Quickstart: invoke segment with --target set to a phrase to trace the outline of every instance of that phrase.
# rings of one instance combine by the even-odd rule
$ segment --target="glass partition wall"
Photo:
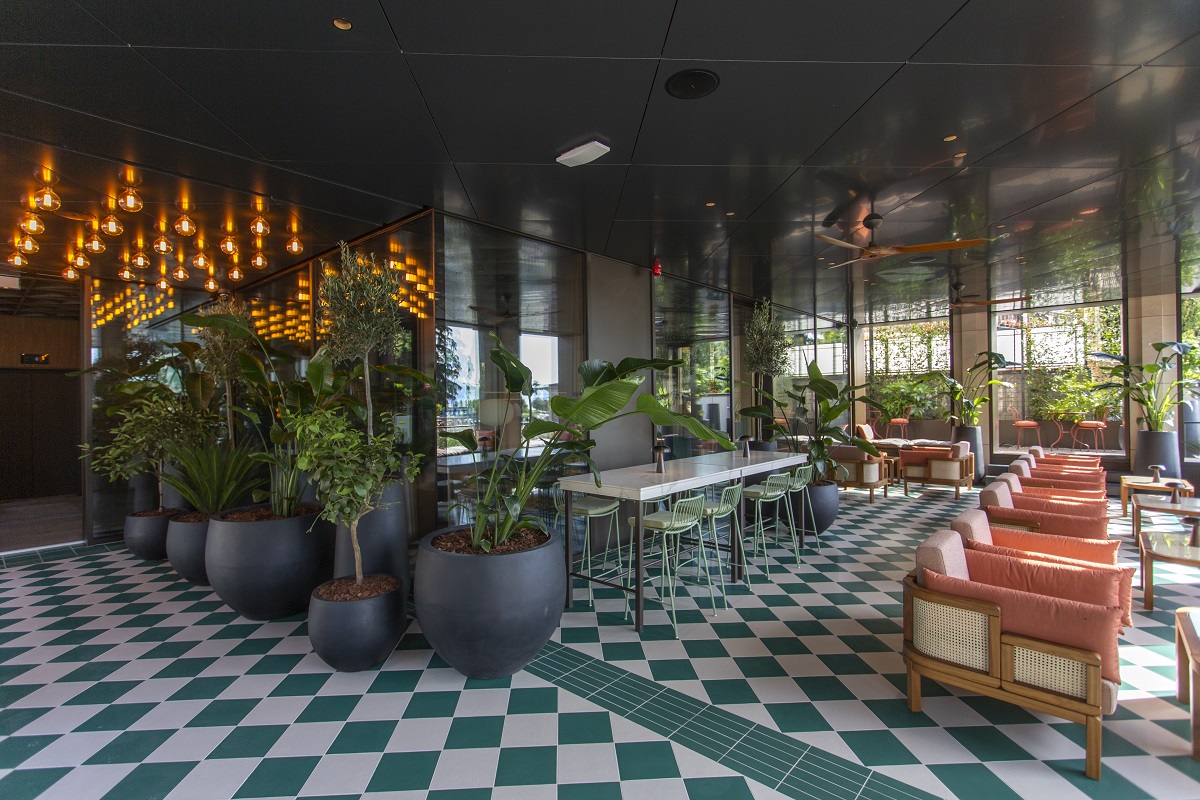
[[[951,353],[949,307],[944,301],[926,301],[884,304],[870,308],[869,323],[862,328],[864,368],[868,397],[881,405],[883,410],[870,408],[866,413],[877,435],[941,441],[949,439],[950,429],[945,419],[949,411],[945,383],[937,378],[937,374],[950,375]],[[890,419],[908,419],[908,425],[887,426]]]

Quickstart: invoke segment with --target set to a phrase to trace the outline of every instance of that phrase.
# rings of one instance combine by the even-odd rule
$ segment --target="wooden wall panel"
[[[0,461],[0,501],[27,498],[81,493],[81,478],[79,457],[80,429],[80,378],[68,376],[64,370],[0,369],[0,447],[4,454]]]
[[[75,370],[81,368],[79,320],[75,319],[0,315],[0,368],[9,368],[39,370]],[[50,353],[49,365],[20,365],[21,352],[32,353]]]

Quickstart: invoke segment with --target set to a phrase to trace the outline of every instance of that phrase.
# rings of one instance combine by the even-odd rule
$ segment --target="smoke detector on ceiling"
[[[596,140],[592,140],[557,156],[556,161],[568,167],[573,167],[589,163],[604,155],[610,151],[610,147]]]

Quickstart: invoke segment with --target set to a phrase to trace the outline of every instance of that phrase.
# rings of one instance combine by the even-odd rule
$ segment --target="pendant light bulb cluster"
[[[16,244],[17,250],[26,255],[31,255],[37,253],[40,248],[36,240],[27,234],[17,240]]]
[[[181,264],[173,269],[171,276],[174,280],[182,282],[188,280],[190,275],[187,269]]]
[[[7,262],[14,267],[24,267],[29,263],[28,259],[19,251],[15,251],[8,257]]]
[[[99,224],[99,230],[109,236],[116,236],[121,234],[124,229],[123,225],[115,215],[110,214]]]
[[[192,262],[193,266],[198,269],[207,269],[211,264],[211,260],[207,257],[203,251],[200,251],[193,257]]]
[[[210,275],[204,282],[203,287],[206,291],[214,293],[219,290],[219,286],[214,277]]]
[[[139,269],[144,269],[150,267],[150,258],[140,249],[131,257],[131,262],[133,266]]]
[[[64,279],[72,281],[76,280],[80,277],[78,272],[74,266],[68,265],[61,273],[61,275]]]
[[[123,265],[121,269],[118,272],[118,277],[125,281],[131,281],[134,277],[134,273],[128,265]]]
[[[258,251],[252,256],[249,263],[256,269],[264,269],[268,266],[268,261],[261,251]]]
[[[230,281],[237,282],[243,280],[245,276],[245,274],[241,268],[235,264],[228,269],[227,276]]]
[[[228,256],[232,256],[237,253],[239,248],[235,239],[233,238],[232,233],[227,233],[227,235],[220,241],[219,246],[220,251]]]
[[[270,232],[270,227],[266,220],[259,214],[250,224],[250,231],[256,236],[264,236]]]
[[[68,259],[71,265],[79,269],[85,269],[90,265],[90,261],[82,251],[76,251],[73,256]]]
[[[170,284],[166,276],[162,275],[158,279],[155,284],[156,288],[162,291],[165,291],[170,288]]]
[[[61,199],[48,184],[40,189],[35,198],[35,203],[38,208],[45,211],[54,211],[61,207]]]
[[[169,240],[162,233],[156,238],[152,244],[152,249],[161,255],[165,255],[169,254],[173,251],[173,247]]]
[[[189,237],[193,235],[197,232],[197,227],[194,221],[190,218],[186,212],[183,212],[174,224],[174,228],[177,233],[182,236]]]
[[[45,231],[45,224],[37,214],[30,212],[20,221],[19,226],[24,233],[32,235],[39,235]]]
[[[285,247],[288,253],[292,255],[298,255],[303,251],[304,247],[300,239],[294,233],[286,243]]]
[[[119,194],[117,200],[118,206],[125,211],[131,213],[135,213],[141,210],[144,204],[134,187],[130,186],[125,186]]]
[[[97,233],[93,232],[84,242],[84,247],[89,253],[96,254],[103,253],[106,249],[106,245]]]

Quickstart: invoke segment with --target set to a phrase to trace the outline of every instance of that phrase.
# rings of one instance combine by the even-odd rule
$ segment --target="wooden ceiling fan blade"
[[[849,265],[866,259],[864,257],[860,257],[836,264],[828,265],[826,269],[832,269]]]
[[[830,244],[849,249],[856,250],[862,250],[863,248],[857,245],[834,238],[824,234],[817,233],[815,234],[816,238]]]
[[[910,245],[887,246],[886,248],[895,252],[889,254],[900,254],[945,251],[972,247],[986,243],[987,239],[979,238]]]

